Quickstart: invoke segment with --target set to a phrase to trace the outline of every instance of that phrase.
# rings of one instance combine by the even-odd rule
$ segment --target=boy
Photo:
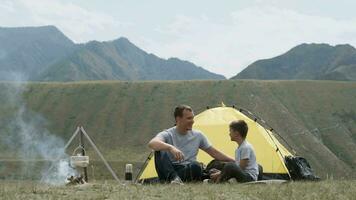
[[[241,120],[231,122],[229,126],[230,130],[230,137],[231,141],[235,141],[238,145],[238,147],[235,152],[235,162],[226,163],[221,171],[217,170],[212,174],[210,175],[212,180],[215,182],[225,182],[231,178],[235,178],[239,182],[244,182],[257,181],[258,173],[259,173],[254,150],[251,144],[246,141],[246,138],[248,130],[248,126],[245,121]]]

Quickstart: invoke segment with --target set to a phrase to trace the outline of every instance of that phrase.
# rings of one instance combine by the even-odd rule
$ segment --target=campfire
[[[116,181],[120,182],[116,174],[111,167],[97,147],[89,136],[85,131],[83,127],[78,127],[74,133],[65,146],[63,150],[67,149],[74,139],[75,137],[79,136],[79,146],[74,149],[73,153],[70,157],[69,163],[65,162],[63,163],[69,164],[67,168],[71,168],[75,173],[71,173],[71,175],[64,173],[67,175],[61,176],[60,182],[65,181],[67,185],[83,185],[88,183],[88,177],[87,168],[89,164],[89,156],[86,155],[86,151],[84,147],[84,138],[88,140],[90,145],[92,146],[94,150],[99,156],[101,160],[105,165],[108,170]],[[46,180],[50,174],[49,172],[54,169],[56,165],[52,163],[51,166],[41,179]],[[63,157],[63,155],[59,155],[56,161]],[[77,173],[80,168],[83,173]]]
[[[77,176],[71,176],[67,178],[67,182],[66,184],[67,186],[74,185],[79,185],[84,184],[87,182],[83,179],[85,178],[81,175]]]

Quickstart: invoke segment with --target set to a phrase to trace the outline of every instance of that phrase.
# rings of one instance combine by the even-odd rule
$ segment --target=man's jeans
[[[197,162],[195,161],[188,164],[176,164],[171,162],[168,155],[168,152],[164,151],[155,151],[155,165],[158,176],[161,182],[169,182],[175,178],[177,176],[178,176],[185,182],[197,181],[201,181],[202,173],[202,169],[201,165]]]

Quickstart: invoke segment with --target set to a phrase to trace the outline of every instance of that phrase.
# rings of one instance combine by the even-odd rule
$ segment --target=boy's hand
[[[221,171],[218,170],[216,171],[211,174],[210,173],[210,178],[211,178],[213,182],[220,182],[221,175]]]

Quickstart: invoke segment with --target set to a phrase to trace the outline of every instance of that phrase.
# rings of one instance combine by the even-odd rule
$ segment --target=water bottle
[[[132,164],[126,164],[125,169],[125,180],[131,182],[132,180],[133,166]]]

